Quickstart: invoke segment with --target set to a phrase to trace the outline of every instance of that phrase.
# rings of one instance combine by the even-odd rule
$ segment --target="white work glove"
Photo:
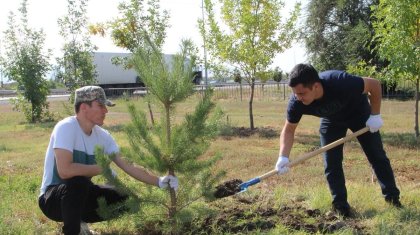
[[[169,186],[169,187],[175,189],[173,190],[177,190],[178,186],[178,181],[177,177],[170,175],[165,176],[159,177],[159,182],[158,184],[159,188],[165,189],[166,188]]]
[[[279,157],[276,164],[275,168],[278,172],[279,175],[283,174],[288,172],[289,168],[288,165],[289,161],[288,157],[283,156],[279,156]]]
[[[382,127],[383,123],[383,121],[380,114],[376,114],[378,115],[370,115],[369,119],[367,120],[366,125],[367,126],[370,128],[370,132],[372,133],[376,132]]]

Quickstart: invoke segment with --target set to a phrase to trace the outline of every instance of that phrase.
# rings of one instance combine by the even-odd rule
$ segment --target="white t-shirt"
[[[59,176],[57,170],[54,151],[56,148],[68,150],[73,153],[73,162],[90,165],[96,164],[96,162],[94,154],[95,146],[101,146],[106,154],[119,153],[119,148],[115,141],[106,129],[104,129],[99,126],[95,125],[90,135],[85,134],[79,124],[75,116],[70,117],[66,118],[57,123],[51,135],[49,145],[46,152],[44,166],[44,171],[42,183],[40,191],[41,195],[44,194],[48,186],[62,183],[63,181]]]

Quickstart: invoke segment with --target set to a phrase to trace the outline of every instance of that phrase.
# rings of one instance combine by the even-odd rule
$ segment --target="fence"
[[[293,90],[285,83],[256,83],[254,87],[254,99],[259,100],[287,100]],[[210,86],[214,89],[214,97],[217,99],[226,99],[249,100],[251,89],[250,84],[225,83],[227,84],[222,83]],[[412,81],[403,81],[392,87],[382,86],[382,90],[383,98],[396,99],[410,99],[414,97],[415,91],[415,83]],[[147,94],[147,89],[144,87],[139,87],[135,88],[109,88],[105,89],[107,96],[113,97],[128,96],[143,96]],[[16,91],[6,90],[0,90],[0,97],[16,97]],[[51,95],[64,95],[69,93],[64,89],[56,90],[52,90]],[[202,92],[207,88],[203,85],[198,85],[194,88],[198,92]]]
[[[259,100],[286,100],[292,92],[291,88],[285,83],[256,83],[254,87],[254,99]],[[213,97],[217,99],[226,99],[249,100],[251,90],[251,86],[248,84],[226,83],[227,84],[220,83],[212,86],[214,93]],[[414,97],[415,91],[415,84],[411,81],[404,81],[393,87],[382,86],[382,90],[383,98],[394,99],[410,99]],[[147,89],[143,87],[138,88],[110,88],[106,89],[107,96],[117,97],[122,95],[133,96],[143,96],[147,94]],[[195,91],[199,93],[203,92],[207,87],[203,85],[195,85]]]
[[[288,98],[292,92],[291,88],[285,83],[271,83],[267,84],[261,83],[256,83],[254,86],[254,99],[259,100],[284,100]],[[248,84],[221,84],[216,86],[212,86],[214,93],[213,97],[217,99],[226,99],[249,100],[251,92],[251,86]],[[196,91],[201,91],[205,89],[205,86],[196,86]]]

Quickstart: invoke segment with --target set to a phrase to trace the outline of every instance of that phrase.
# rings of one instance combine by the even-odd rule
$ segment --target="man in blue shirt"
[[[332,70],[323,72],[319,74],[310,64],[298,64],[292,70],[289,77],[289,85],[292,89],[294,94],[290,98],[287,110],[287,119],[281,132],[279,157],[275,167],[279,174],[287,172],[288,159],[293,145],[295,131],[303,114],[316,116],[321,118],[320,133],[321,145],[324,146],[345,136],[348,129],[354,132],[368,126],[370,131],[359,136],[358,140],[377,177],[386,202],[397,207],[402,207],[398,197],[400,193],[396,185],[392,168],[384,150],[379,130],[383,124],[380,113],[382,95],[380,81],[370,78],[363,78],[349,74],[343,71]],[[342,163],[343,159],[343,144],[324,153],[324,171],[332,197],[332,206],[336,212],[345,217],[350,216],[350,206],[348,202]]]

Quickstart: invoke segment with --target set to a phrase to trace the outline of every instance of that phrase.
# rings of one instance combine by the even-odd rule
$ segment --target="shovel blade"
[[[255,177],[257,178],[254,178],[250,180],[239,185],[240,189],[240,192],[243,192],[247,190],[248,188],[249,187],[253,185],[257,184],[262,181],[261,180],[259,177]]]

